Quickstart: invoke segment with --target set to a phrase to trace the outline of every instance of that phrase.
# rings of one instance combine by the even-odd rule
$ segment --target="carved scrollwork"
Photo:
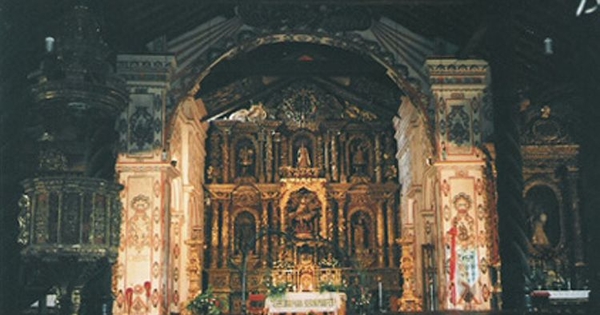
[[[29,234],[31,214],[30,210],[31,202],[29,196],[25,194],[23,194],[18,203],[20,210],[18,217],[19,230],[19,234],[17,240],[18,243],[22,245],[27,245],[29,242]]]

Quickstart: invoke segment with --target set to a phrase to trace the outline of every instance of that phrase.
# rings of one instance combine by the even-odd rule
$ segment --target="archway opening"
[[[272,285],[291,284],[291,290],[319,292],[322,288],[343,285],[349,279],[359,279],[373,297],[372,303],[387,308],[388,296],[400,296],[401,280],[399,272],[400,250],[395,241],[400,235],[400,191],[394,122],[405,93],[388,75],[388,70],[369,55],[328,45],[298,42],[278,42],[239,53],[214,65],[200,83],[201,89],[194,95],[206,109],[208,120],[205,187],[216,205],[207,210],[206,230],[213,236],[206,247],[208,283],[216,287],[218,267],[228,267],[223,262],[234,259],[240,240],[247,237],[234,231],[242,231],[242,217],[235,218],[236,210],[247,209],[255,214],[255,220],[245,220],[247,230],[261,231],[266,227],[288,233],[296,242],[283,247],[280,234],[257,240],[255,255],[249,260],[248,279],[265,273],[293,275],[283,283],[275,276]],[[232,285],[221,292],[227,296],[229,306],[235,310],[244,289]],[[258,281],[249,291],[266,292],[267,287]],[[339,261],[331,255],[340,252],[356,259]],[[323,242],[336,243],[336,253],[322,247]],[[237,187],[252,186],[253,190],[233,195]],[[222,269],[223,273],[234,271]]]
[[[202,99],[207,109],[209,119],[221,118],[249,105],[276,90],[292,82],[308,82],[315,83],[327,90],[342,89],[352,90],[356,93],[354,101],[359,107],[372,111],[382,116],[393,117],[397,112],[401,96],[405,95],[387,74],[388,70],[370,56],[328,45],[298,42],[283,42],[273,44],[263,45],[249,51],[237,54],[216,64],[201,82],[201,88],[194,97]]]

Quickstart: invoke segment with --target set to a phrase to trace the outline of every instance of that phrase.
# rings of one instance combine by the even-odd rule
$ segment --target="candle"
[[[382,310],[383,308],[383,297],[382,286],[382,282],[379,282],[378,285],[379,301],[379,309]]]

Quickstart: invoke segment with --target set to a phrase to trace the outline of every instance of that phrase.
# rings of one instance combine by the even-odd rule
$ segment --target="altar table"
[[[537,290],[532,292],[531,297],[546,298],[550,300],[588,300],[589,296],[590,290]]]
[[[321,293],[317,292],[289,292],[281,296],[275,297],[268,297],[265,302],[265,307],[269,315],[270,314],[293,313],[331,313],[337,315],[345,315],[347,297],[345,293],[333,292],[325,292]]]

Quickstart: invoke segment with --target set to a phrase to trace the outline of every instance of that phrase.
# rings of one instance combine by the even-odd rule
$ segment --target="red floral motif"
[[[147,298],[150,297],[152,285],[150,281],[146,281],[145,283],[144,281],[144,285],[145,293]]]
[[[160,300],[160,295],[158,290],[156,289],[154,289],[152,293],[151,302],[152,302],[152,306],[156,308],[157,307]]]

